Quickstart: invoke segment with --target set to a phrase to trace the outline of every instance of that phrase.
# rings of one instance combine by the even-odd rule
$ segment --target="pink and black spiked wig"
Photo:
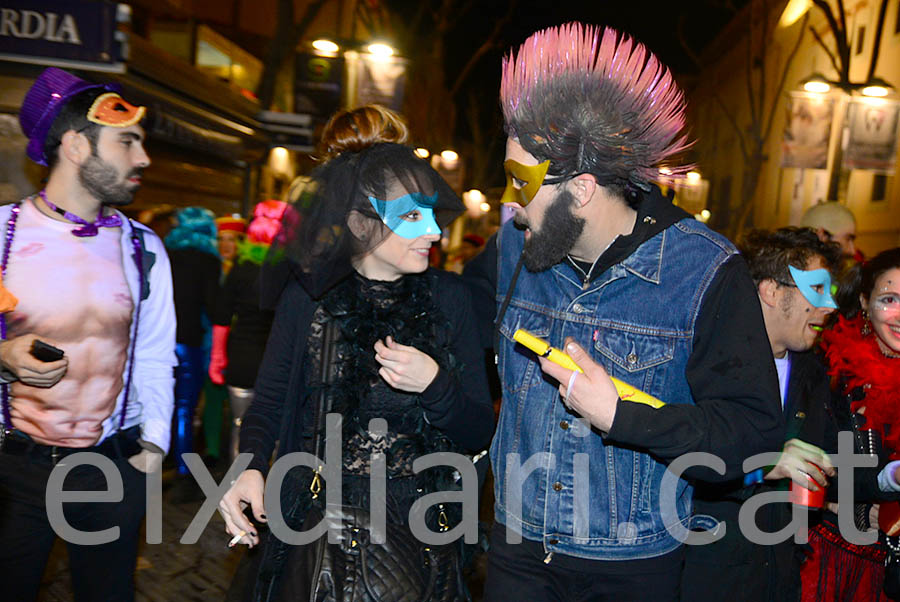
[[[541,161],[550,160],[549,174],[559,176],[589,173],[595,176],[600,184],[622,192],[635,187],[646,190],[650,181],[656,179],[660,162],[690,146],[684,134],[686,101],[668,68],[641,44],[612,29],[570,23],[557,28],[549,28],[533,34],[515,52],[504,58],[500,96],[508,135],[517,139],[524,149]],[[690,166],[670,167],[675,175],[685,172]]]

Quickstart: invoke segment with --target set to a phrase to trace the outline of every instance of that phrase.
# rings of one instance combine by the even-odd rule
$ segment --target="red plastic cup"
[[[819,489],[814,491],[797,483],[792,480],[790,490],[789,499],[791,503],[811,508],[823,508],[825,504],[825,498],[826,488],[816,483],[812,477],[808,475],[809,482],[814,484]],[[824,476],[824,472],[819,469],[820,473]]]

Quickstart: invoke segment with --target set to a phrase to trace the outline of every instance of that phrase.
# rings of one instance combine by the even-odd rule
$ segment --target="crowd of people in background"
[[[258,202],[249,221],[196,207],[165,207],[131,220],[119,209],[130,203],[151,160],[143,149],[145,108],[128,103],[116,86],[88,82],[58,69],[46,69],[26,96],[20,119],[31,159],[50,169],[44,190],[0,210],[6,230],[0,281],[0,570],[9,599],[34,600],[56,531],[51,487],[67,456],[92,450],[120,470],[123,494],[98,515],[85,500],[65,505],[63,520],[82,533],[119,528],[115,541],[67,541],[76,600],[134,600],[133,570],[147,495],[146,475],[168,468],[184,499],[199,499],[193,452],[229,484],[217,504],[232,547],[247,546],[231,587],[230,600],[438,601],[471,600],[466,575],[475,549],[489,549],[483,600],[900,600],[900,247],[865,257],[857,247],[855,217],[837,201],[813,206],[796,227],[752,231],[734,243],[682,211],[654,182],[654,174],[685,150],[686,104],[670,73],[644,46],[617,32],[575,23],[538,32],[504,60],[500,96],[505,122],[508,220],[488,239],[471,232],[437,267],[431,251],[465,206],[441,176],[407,146],[409,130],[401,115],[377,105],[337,112],[324,127],[316,154],[319,166],[292,186],[287,199]],[[493,474],[494,521],[488,533],[466,532],[461,497],[469,476],[482,477],[488,448]],[[103,492],[107,478],[93,466],[77,466],[65,488]],[[844,440],[868,462],[848,475],[835,460]],[[466,466],[421,465],[435,451],[466,458]],[[277,467],[299,451],[319,457],[286,472]],[[716,461],[674,467],[694,451]],[[747,470],[746,459],[766,452],[775,459]],[[756,531],[784,534],[778,542],[760,543]],[[312,532],[308,542],[283,538],[280,533]],[[415,533],[419,524],[436,538],[426,542]],[[690,536],[708,537],[704,545],[683,545]]]

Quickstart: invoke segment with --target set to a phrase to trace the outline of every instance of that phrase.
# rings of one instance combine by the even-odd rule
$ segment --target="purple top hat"
[[[122,88],[116,84],[97,84],[86,81],[58,68],[51,67],[44,70],[38,77],[25,96],[19,115],[19,119],[23,132],[30,139],[26,149],[27,156],[36,163],[46,166],[45,147],[46,138],[53,123],[64,105],[74,96],[81,92],[95,88],[118,91]]]

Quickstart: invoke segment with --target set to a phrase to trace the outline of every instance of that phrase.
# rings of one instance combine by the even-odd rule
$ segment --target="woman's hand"
[[[382,366],[379,370],[379,375],[392,387],[402,391],[414,393],[421,393],[428,387],[438,374],[439,368],[435,360],[426,354],[413,347],[398,344],[389,335],[384,342],[377,340],[374,346],[376,361]]]
[[[253,547],[259,543],[259,538],[254,525],[247,518],[243,511],[249,504],[256,520],[263,523],[267,522],[264,507],[264,478],[260,470],[250,469],[242,472],[238,479],[232,482],[231,486],[219,503],[219,511],[225,521],[226,532],[235,537],[240,535],[239,543],[243,543]]]

